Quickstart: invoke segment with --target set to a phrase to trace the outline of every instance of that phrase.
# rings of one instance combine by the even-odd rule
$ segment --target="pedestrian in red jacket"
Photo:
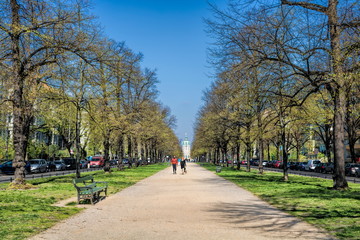
[[[172,160],[171,158],[171,162],[173,169],[173,174],[176,174],[178,160],[177,160],[176,156],[173,156]]]

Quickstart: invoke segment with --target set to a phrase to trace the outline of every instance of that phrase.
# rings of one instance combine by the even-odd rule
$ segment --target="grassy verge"
[[[65,219],[83,210],[74,206],[76,204],[70,204],[69,207],[57,207],[52,205],[58,201],[78,196],[72,182],[75,174],[65,176],[36,179],[29,182],[37,188],[29,190],[6,190],[8,184],[0,184],[0,239],[8,240],[9,239],[25,239],[42,231],[54,225],[61,220]],[[155,165],[142,166],[138,168],[128,169],[124,171],[114,171],[110,174],[106,174],[101,170],[82,174],[82,176],[93,174],[96,181],[107,181],[109,185],[108,192],[109,195],[117,192],[151,175],[169,166],[165,164],[157,164]]]
[[[290,175],[290,180],[287,182],[282,181],[282,173],[266,172],[262,175],[258,174],[256,169],[249,173],[242,170],[238,171],[231,168],[222,168],[222,171],[218,175],[223,177],[248,190],[274,206],[321,228],[325,229],[340,239],[360,239],[360,184],[353,184],[349,183],[350,189],[346,191],[335,191],[328,188],[332,186],[332,181],[323,179]],[[215,171],[216,166],[208,164],[201,164],[211,171]]]

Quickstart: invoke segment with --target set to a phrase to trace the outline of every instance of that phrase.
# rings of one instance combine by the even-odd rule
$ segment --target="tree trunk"
[[[77,108],[76,117],[76,153],[76,177],[79,178],[80,178],[80,173],[79,166],[81,150],[80,141],[80,137],[81,119],[81,110],[78,104],[76,107]]]
[[[344,135],[345,118],[346,100],[345,79],[342,67],[343,62],[342,58],[340,37],[341,31],[339,24],[337,8],[338,4],[338,0],[329,0],[329,3],[327,11],[328,19],[328,24],[330,32],[330,43],[332,51],[332,63],[334,75],[337,83],[332,86],[333,97],[335,109],[334,110],[334,173],[333,178],[334,182],[333,189],[345,189],[349,187],[346,180],[345,175]]]
[[[111,132],[108,128],[105,132],[103,144],[104,150],[104,156],[105,162],[104,171],[106,172],[110,172],[111,169],[109,159],[110,142],[110,136]]]
[[[344,139],[344,125],[345,119],[344,112],[343,108],[344,108],[344,100],[345,102],[344,95],[340,90],[339,92],[339,96],[335,98],[335,105],[334,128],[334,170],[333,179],[334,183],[333,188],[336,189],[348,189],[348,184],[345,177],[345,155],[344,148],[345,150]]]
[[[283,167],[283,177],[284,181],[288,181],[289,180],[288,173],[287,163],[288,161],[287,149],[286,136],[285,127],[283,127],[282,130],[282,135],[281,133],[282,141],[282,149]]]
[[[129,161],[129,168],[131,168],[133,163],[132,152],[132,140],[131,135],[128,135],[127,138],[128,155]]]
[[[240,144],[238,141],[236,144],[236,158],[237,166],[237,170],[240,170],[241,165],[240,162]]]
[[[259,107],[257,111],[258,113],[258,129],[260,132],[258,136],[258,144],[259,154],[259,173],[262,174],[263,174],[263,167],[264,153],[264,149],[263,132],[262,128],[263,130],[262,118],[260,109]]]
[[[25,101],[24,96],[25,73],[21,62],[20,43],[20,34],[21,28],[19,12],[20,7],[16,0],[10,0],[11,16],[11,29],[13,34],[11,36],[11,44],[13,69],[12,73],[13,77],[12,81],[13,85],[13,143],[15,152],[14,157],[13,166],[15,169],[13,184],[21,185],[25,183],[25,159],[28,140],[32,118],[31,113],[31,106],[27,106],[27,102]]]
[[[259,173],[262,174],[263,174],[263,168],[264,152],[264,145],[262,137],[260,137],[259,140]]]

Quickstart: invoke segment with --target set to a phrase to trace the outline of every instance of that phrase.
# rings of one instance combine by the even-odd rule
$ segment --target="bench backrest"
[[[82,184],[87,185],[90,181],[91,183],[95,180],[93,180],[93,176],[91,175],[89,175],[84,177],[78,178],[73,179],[74,186],[75,185],[79,183],[84,183]]]

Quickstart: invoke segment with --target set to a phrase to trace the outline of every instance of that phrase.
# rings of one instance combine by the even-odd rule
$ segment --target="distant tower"
[[[182,143],[183,158],[184,157],[186,159],[190,159],[190,152],[191,148],[190,141],[188,139],[187,134],[185,134],[185,139]]]

